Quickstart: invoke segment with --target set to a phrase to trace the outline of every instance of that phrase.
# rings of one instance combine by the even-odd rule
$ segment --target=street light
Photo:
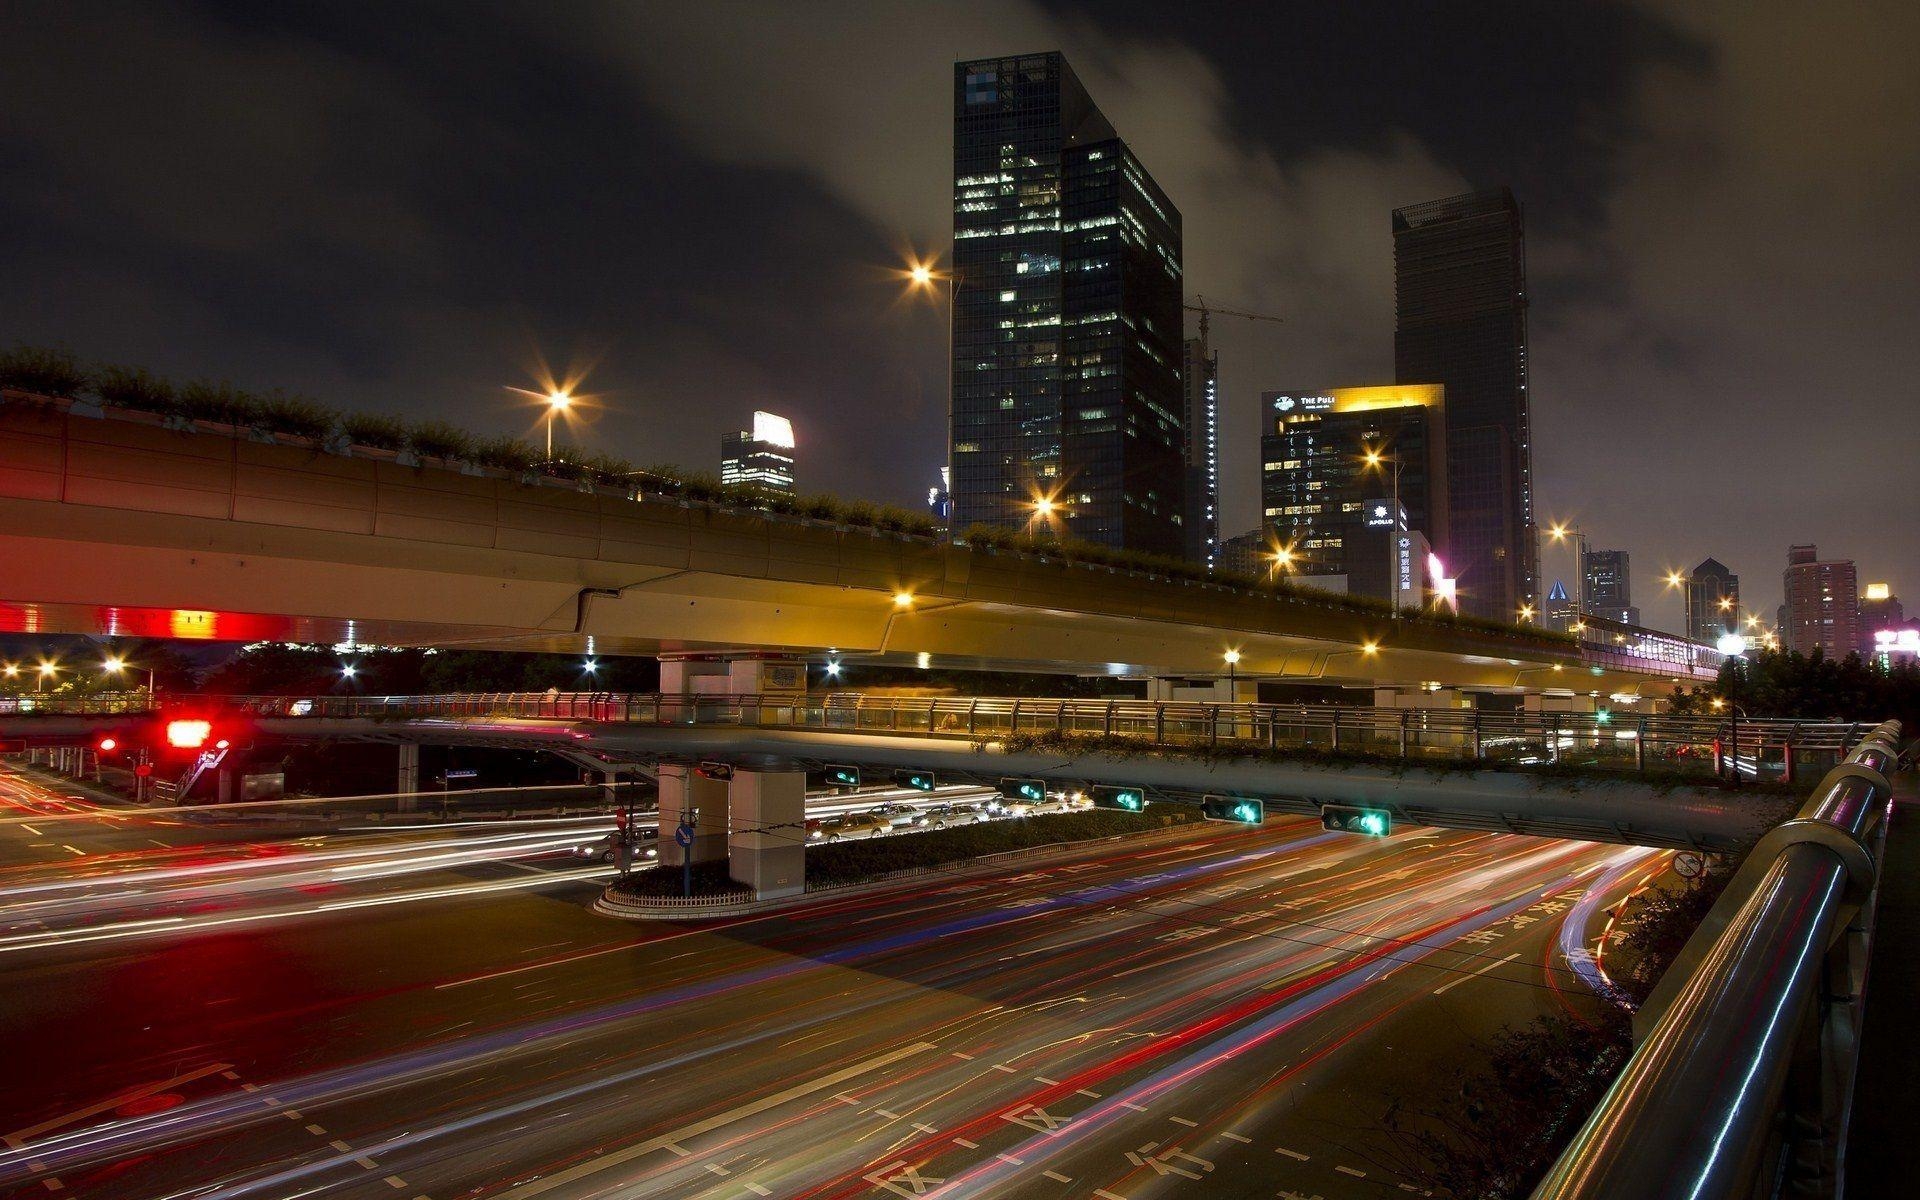
[[[957,303],[957,288],[963,274],[957,267],[944,271],[938,270],[932,260],[909,259],[909,266],[901,273],[913,290],[934,294],[937,282],[944,281],[947,286],[947,313],[948,319],[947,342],[947,385],[949,448],[948,462],[952,461],[951,431],[953,426],[953,340]]]
[[[1526,621],[1531,621],[1535,614],[1535,608],[1530,604],[1524,604],[1519,607],[1518,613],[1521,620]]]
[[[58,670],[57,664],[51,661],[42,660],[38,667],[38,677],[36,681],[36,692],[42,691],[46,681],[55,676]]]
[[[1291,549],[1282,547],[1275,550],[1270,557],[1272,564],[1270,568],[1270,582],[1275,581],[1280,573],[1291,569],[1294,559],[1294,555]]]
[[[1240,654],[1237,649],[1228,648],[1222,656],[1229,670],[1230,695],[1235,693],[1236,673],[1237,664],[1240,660]]]
[[[1549,537],[1556,542],[1567,541],[1571,536],[1576,553],[1577,580],[1574,602],[1575,632],[1584,631],[1584,596],[1586,585],[1586,562],[1588,551],[1587,542],[1583,531],[1576,526],[1556,522],[1549,527]]]
[[[103,660],[102,667],[104,672],[113,675],[122,675],[128,668],[128,664],[122,656],[112,655]],[[147,692],[151,695],[154,690],[154,672],[150,667],[147,671]]]
[[[570,394],[564,390],[557,389],[548,393],[545,399],[547,406],[546,423],[546,456],[549,461],[553,458],[553,426],[555,418],[560,414],[569,410],[573,402]]]

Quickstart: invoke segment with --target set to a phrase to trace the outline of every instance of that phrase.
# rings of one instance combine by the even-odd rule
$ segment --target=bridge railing
[[[150,697],[142,693],[73,698],[0,700],[0,713],[129,715],[158,708],[225,705],[256,716],[444,720],[468,722],[492,718],[749,726],[983,738],[1056,733],[1107,736],[1165,746],[1361,754],[1408,760],[1477,761],[1526,766],[1560,764],[1654,773],[1789,780],[1833,766],[1869,727],[1846,723],[1602,711],[1585,713],[1464,709],[951,696],[911,697],[834,692],[756,695],[547,692],[380,696]]]
[[[1646,1196],[1717,1200],[1840,1195],[1877,877],[1900,726],[1892,721],[1871,731],[1845,763],[1827,774],[1797,817],[1768,832],[1747,856],[1719,900],[1634,1019],[1637,1049],[1608,1093],[1536,1192],[1533,1200],[1643,1200]]]

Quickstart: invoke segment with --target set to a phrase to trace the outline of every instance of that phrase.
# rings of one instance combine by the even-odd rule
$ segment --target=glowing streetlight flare
[[[914,598],[911,592],[900,591],[895,593],[893,600],[894,605],[898,608],[904,609],[909,607],[913,604]]]
[[[1229,649],[1224,652],[1223,657],[1224,661],[1230,665],[1236,664],[1240,661],[1241,657],[1240,653],[1234,649]]]
[[[1050,516],[1056,511],[1057,506],[1055,501],[1046,497],[1042,497],[1033,502],[1036,514],[1043,517]]]
[[[1678,588],[1683,587],[1686,581],[1684,576],[1676,571],[1669,571],[1665,578],[1666,586],[1670,588]]]
[[[103,670],[108,673],[117,674],[125,670],[127,664],[124,659],[117,656],[113,656],[105,659],[102,664]]]
[[[52,662],[48,661],[40,663],[38,668],[39,672],[42,677],[51,677],[57,673],[58,669],[57,665]]]

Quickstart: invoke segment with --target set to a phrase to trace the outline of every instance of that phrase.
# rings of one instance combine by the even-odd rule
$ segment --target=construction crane
[[[1285,319],[1278,316],[1257,313],[1217,306],[1210,306],[1203,297],[1196,295],[1191,303],[1183,303],[1183,309],[1200,313],[1199,330],[1200,338],[1204,341],[1208,336],[1210,316],[1215,313],[1247,319],[1283,323]]]

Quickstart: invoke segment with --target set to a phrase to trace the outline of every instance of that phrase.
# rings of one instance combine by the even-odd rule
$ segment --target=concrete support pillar
[[[235,773],[233,767],[224,765],[216,769],[216,803],[227,804],[238,798],[235,793]]]
[[[1148,699],[1156,702],[1233,703],[1256,703],[1258,699],[1258,680],[1246,678],[1209,678],[1155,677],[1148,680]]]
[[[753,888],[758,899],[799,895],[805,888],[805,773],[794,765],[774,767],[737,767],[729,791],[733,830],[729,843],[731,878]]]
[[[684,860],[699,863],[723,859],[728,853],[728,786],[725,782],[708,779],[686,764],[660,763],[657,769],[658,791],[658,860],[662,865],[681,866]],[[692,846],[684,852],[674,837],[684,813],[689,813],[696,830]]]
[[[398,747],[398,764],[396,790],[401,796],[398,806],[400,812],[415,812],[418,806],[419,776],[419,758],[420,746],[415,743],[401,743]]]

